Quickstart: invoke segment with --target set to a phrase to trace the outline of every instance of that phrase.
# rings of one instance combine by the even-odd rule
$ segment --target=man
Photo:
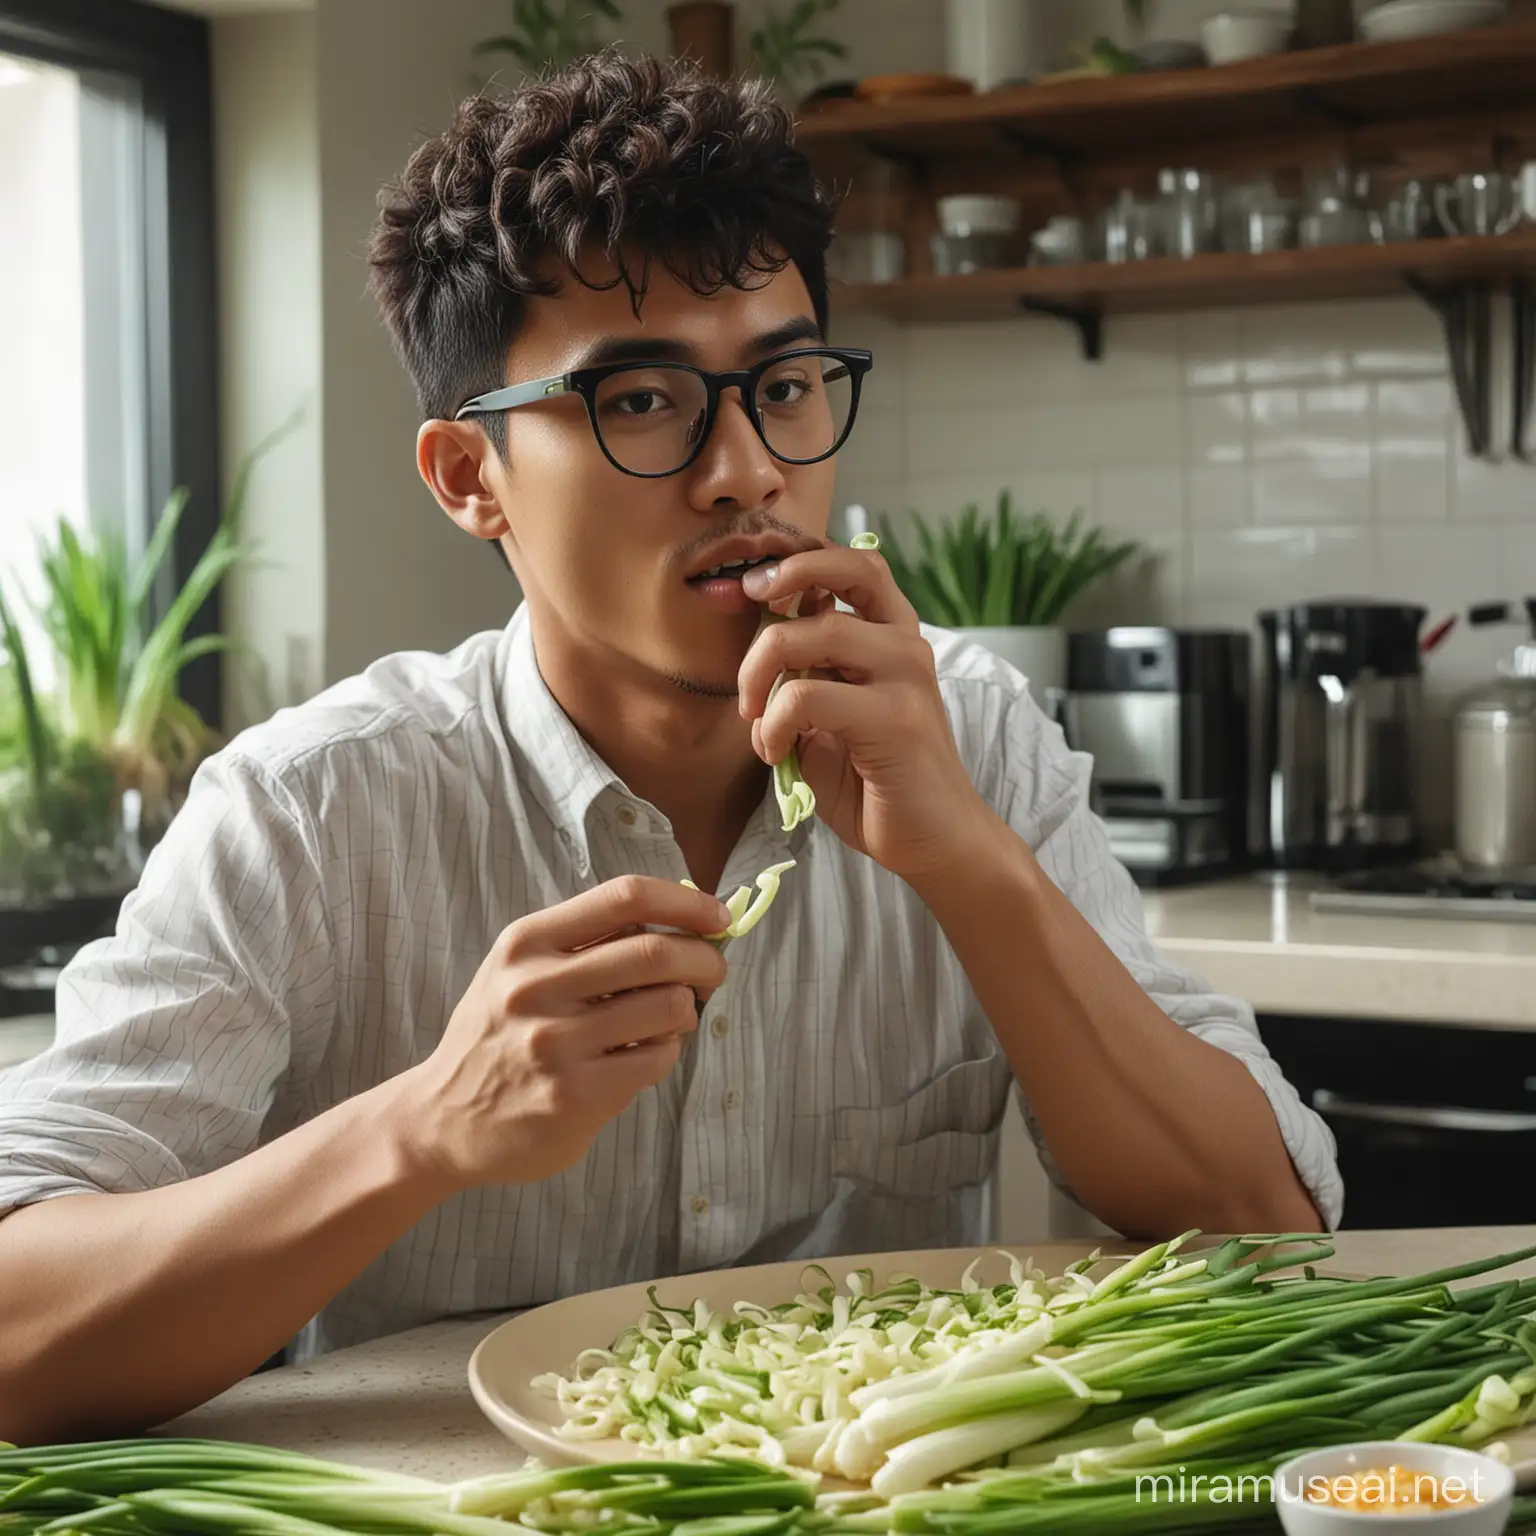
[[[456,1312],[521,1307],[642,1277],[777,1258],[986,1241],[981,1198],[1007,1096],[1016,1083],[1049,1170],[1087,1209],[1126,1234],[1326,1228],[1341,1209],[1331,1139],[1266,1056],[1248,1010],[1167,964],[1141,930],[1135,891],[1087,806],[1088,767],[1032,705],[1022,677],[985,651],[920,625],[879,555],[827,541],[836,451],[853,425],[866,354],[826,348],[829,206],[791,142],[790,120],[762,91],[605,54],[504,103],[473,99],[387,195],[371,255],[377,295],[422,403],[417,466],[450,518],[506,556],[526,596],[505,632],[475,636],[450,656],[400,655],[249,732],[207,765],[110,938],[83,951],[62,979],[56,1048],[0,1085],[0,1438],[35,1440],[145,1426],[199,1403],[249,1372],[302,1329],[307,1354]],[[713,897],[793,859],[774,906],[749,934],[715,946],[730,916]],[[769,769],[796,747],[815,813],[786,833]],[[799,596],[800,616],[758,628]]]

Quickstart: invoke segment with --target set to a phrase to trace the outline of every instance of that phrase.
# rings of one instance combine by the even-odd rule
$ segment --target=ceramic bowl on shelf
[[[946,234],[960,236],[976,233],[1011,235],[1018,231],[1021,220],[1021,205],[1017,199],[1004,196],[980,195],[956,195],[938,198],[937,213],[941,228]]]
[[[1389,0],[1389,3],[1374,6],[1361,17],[1358,28],[1366,41],[1393,41],[1434,36],[1457,31],[1496,25],[1506,19],[1507,7],[1504,0]]]
[[[1200,28],[1204,52],[1213,66],[1284,52],[1292,36],[1293,22],[1289,13],[1271,9],[1255,9],[1224,12],[1207,19]]]
[[[869,77],[859,81],[856,87],[856,94],[859,100],[879,102],[897,101],[920,97],[971,95],[975,93],[975,86],[970,80],[954,75],[929,73],[925,74],[889,74]]]
[[[1508,1524],[1516,1481],[1508,1464],[1479,1452],[1439,1444],[1389,1440],[1357,1442],[1309,1452],[1285,1462],[1274,1471],[1274,1502],[1286,1536],[1358,1536],[1365,1531],[1430,1536],[1500,1536]]]

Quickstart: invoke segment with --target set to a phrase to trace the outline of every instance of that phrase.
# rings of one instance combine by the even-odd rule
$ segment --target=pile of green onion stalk
[[[727,928],[704,937],[721,949],[733,938],[742,937],[760,921],[776,897],[783,874],[795,866],[795,860],[790,860],[772,866],[757,877],[758,892],[755,898],[751,887],[741,886],[725,903],[733,918]],[[773,786],[781,814],[783,831],[789,832],[815,812],[815,795],[802,774],[796,750],[792,747],[787,755],[774,766]],[[771,624],[799,616],[800,594],[796,594],[784,615],[775,614],[765,604],[758,633]],[[879,548],[879,535],[866,532],[854,536],[849,547],[870,550]],[[776,679],[768,699],[770,706],[790,674],[785,674]],[[691,879],[680,882],[691,889],[699,889]]]
[[[615,1536],[786,1536],[797,1528],[824,1534],[836,1523],[832,1513],[818,1511],[815,1488],[806,1480],[739,1460],[665,1463],[627,1461],[551,1470],[535,1463],[518,1471],[450,1484],[349,1466],[255,1445],[203,1440],[150,1438],[26,1449],[0,1448],[0,1532],[22,1536],[275,1536],[386,1536],[504,1536],[513,1528],[564,1536],[600,1529]]]
[[[1335,1250],[1307,1234],[1254,1235],[1194,1250],[1192,1232],[1131,1257],[1095,1280],[1096,1255],[1052,1279],[1011,1255],[1009,1280],[984,1286],[970,1270],[957,1291],[935,1290],[898,1276],[878,1287],[866,1270],[849,1276],[846,1293],[829,1283],[773,1308],[740,1303],[728,1314],[661,1303],[607,1348],[583,1352],[570,1377],[538,1377],[568,1414],[560,1433],[572,1439],[627,1441],[658,1457],[742,1454],[778,1468],[804,1468],[868,1487],[880,1507],[858,1516],[872,1528],[923,1531],[1030,1529],[1027,1518],[998,1508],[1127,1495],[1139,1475],[1220,1468],[1264,1472],[1306,1449],[1361,1439],[1427,1440],[1481,1448],[1536,1417],[1536,1279],[1454,1288],[1452,1284],[1536,1256],[1536,1247],[1424,1275],[1361,1281],[1318,1275],[1315,1265]]]

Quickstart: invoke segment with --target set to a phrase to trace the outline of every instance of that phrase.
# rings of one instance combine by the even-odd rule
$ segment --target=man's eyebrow
[[[821,343],[823,339],[820,325],[810,316],[801,316],[785,323],[755,338],[748,349],[759,354],[767,354],[799,342]]]
[[[610,364],[652,361],[698,363],[698,353],[694,346],[678,339],[605,336],[595,340],[572,362],[571,371]],[[752,339],[746,349],[754,355],[766,355],[798,342],[818,343],[822,341],[821,328],[812,317],[802,316],[786,322]]]

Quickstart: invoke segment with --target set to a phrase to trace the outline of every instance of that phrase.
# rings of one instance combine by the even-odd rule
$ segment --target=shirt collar
[[[606,794],[631,798],[629,788],[587,743],[551,692],[538,667],[527,603],[519,605],[505,631],[502,646],[502,708],[508,735],[523,757],[528,786],[554,824],[586,844],[589,811]],[[788,858],[802,855],[815,818],[800,824],[790,833],[784,832],[778,803],[770,780],[756,818],[748,826],[748,837],[755,831],[767,849],[787,850]]]
[[[527,604],[520,604],[507,628],[503,645],[502,707],[509,736],[521,751],[529,787],[555,825],[585,840],[588,811],[609,790],[628,793],[620,779],[587,743],[553,695],[538,668]]]

